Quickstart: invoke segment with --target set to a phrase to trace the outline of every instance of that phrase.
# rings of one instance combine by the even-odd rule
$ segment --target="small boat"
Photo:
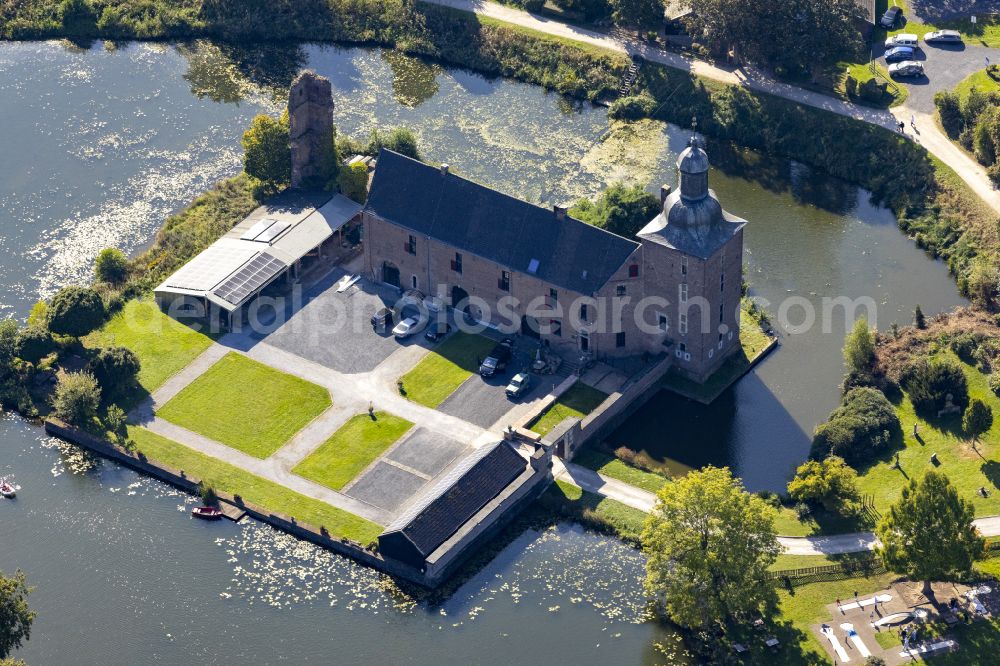
[[[16,495],[16,491],[15,487],[11,484],[4,480],[5,481],[0,481],[0,496],[7,498],[14,498]]]
[[[217,508],[205,506],[200,506],[192,509],[192,515],[195,517],[207,520],[217,520],[223,516],[223,512]]]

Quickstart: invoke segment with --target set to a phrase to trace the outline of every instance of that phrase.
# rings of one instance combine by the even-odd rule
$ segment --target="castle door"
[[[382,269],[382,281],[397,288],[401,288],[400,279],[400,273],[399,268],[389,262],[384,262]]]

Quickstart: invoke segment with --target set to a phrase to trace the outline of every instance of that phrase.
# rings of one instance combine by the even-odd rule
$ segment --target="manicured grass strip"
[[[775,526],[777,533],[782,536],[804,536],[840,534],[861,531],[871,531],[874,527],[872,523],[853,517],[845,517],[818,509],[801,519],[793,508],[786,506],[781,506],[777,511]]]
[[[240,495],[243,500],[310,525],[327,529],[331,536],[348,538],[364,545],[371,543],[382,531],[381,526],[315,499],[300,494],[278,484],[250,473],[227,463],[188,448],[140,427],[131,427],[128,435],[136,444],[137,450],[148,458],[180,470],[204,481],[219,491]]]
[[[292,436],[331,405],[330,395],[324,388],[274,369],[231,351],[160,409],[157,415],[173,423],[259,458],[266,458],[287,442]]]
[[[972,502],[978,516],[1000,514],[1000,492],[996,489],[1000,481],[1000,462],[996,462],[1000,451],[1000,399],[989,389],[988,377],[970,365],[961,362],[949,351],[943,354],[960,363],[967,379],[970,400],[978,398],[990,406],[995,416],[993,427],[980,438],[974,451],[971,441],[963,434],[961,426],[962,414],[955,414],[939,419],[926,420],[917,416],[908,397],[904,397],[897,408],[904,435],[904,448],[899,451],[901,471],[894,468],[894,454],[885,456],[862,473],[859,478],[859,487],[862,493],[872,495],[877,509],[884,514],[899,496],[908,478],[920,478],[928,469],[936,469],[946,474],[962,496]],[[922,443],[913,438],[912,431],[916,421]],[[988,497],[982,497],[978,491],[981,486],[990,490]],[[932,454],[937,454],[940,465],[936,466],[929,461]]]
[[[583,418],[601,404],[609,396],[602,392],[578,381],[568,390],[563,394],[532,423],[530,429],[539,434],[545,435],[565,419],[571,417]]]
[[[986,93],[1000,91],[1000,84],[986,73],[985,68],[970,75],[964,79],[955,87],[954,91],[959,95],[960,99],[964,102],[973,88],[982,93]]]
[[[654,493],[670,480],[662,475],[637,468],[630,465],[610,454],[590,447],[586,447],[575,455],[572,462],[610,477]]]
[[[339,429],[325,442],[291,470],[299,475],[336,490],[340,490],[403,435],[413,424],[405,419],[383,412],[375,412],[375,421],[367,414],[360,414],[353,417]]]
[[[84,338],[84,345],[91,348],[115,346],[127,347],[139,357],[142,366],[137,380],[146,391],[151,392],[158,388],[171,376],[185,367],[212,344],[213,338],[196,331],[164,314],[152,300],[131,300],[100,329]]]
[[[586,525],[615,534],[621,538],[634,544],[639,543],[641,535],[647,516],[644,512],[626,505],[618,501],[585,491],[574,485],[557,479],[546,491],[541,498],[541,503],[563,515],[574,519]]]
[[[437,407],[469,377],[478,370],[476,361],[484,359],[496,343],[482,336],[470,334],[458,331],[442,343],[401,379],[407,398],[419,404],[433,408]]]

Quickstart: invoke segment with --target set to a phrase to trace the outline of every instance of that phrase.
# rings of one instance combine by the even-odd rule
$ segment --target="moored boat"
[[[192,515],[195,517],[207,520],[215,520],[220,518],[224,515],[221,510],[217,508],[204,506],[200,506],[192,509]]]
[[[16,491],[15,487],[11,484],[4,480],[5,481],[0,481],[0,496],[7,498],[14,498],[16,495]]]

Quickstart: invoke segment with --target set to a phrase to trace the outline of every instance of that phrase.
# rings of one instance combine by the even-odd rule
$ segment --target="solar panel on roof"
[[[240,236],[240,240],[254,240],[262,233],[274,224],[276,220],[268,218],[269,219],[263,219],[257,222],[253,225]]]
[[[232,243],[218,243],[209,247],[168,278],[165,284],[170,287],[204,291],[208,291],[225,279],[257,254],[258,250],[252,245],[236,242]]]
[[[215,295],[234,305],[238,305],[250,295],[259,289],[285,268],[284,263],[267,253],[261,253],[212,291]]]
[[[279,221],[270,226],[254,239],[255,242],[260,242],[269,243],[275,239],[279,235],[291,226],[291,222]]]

